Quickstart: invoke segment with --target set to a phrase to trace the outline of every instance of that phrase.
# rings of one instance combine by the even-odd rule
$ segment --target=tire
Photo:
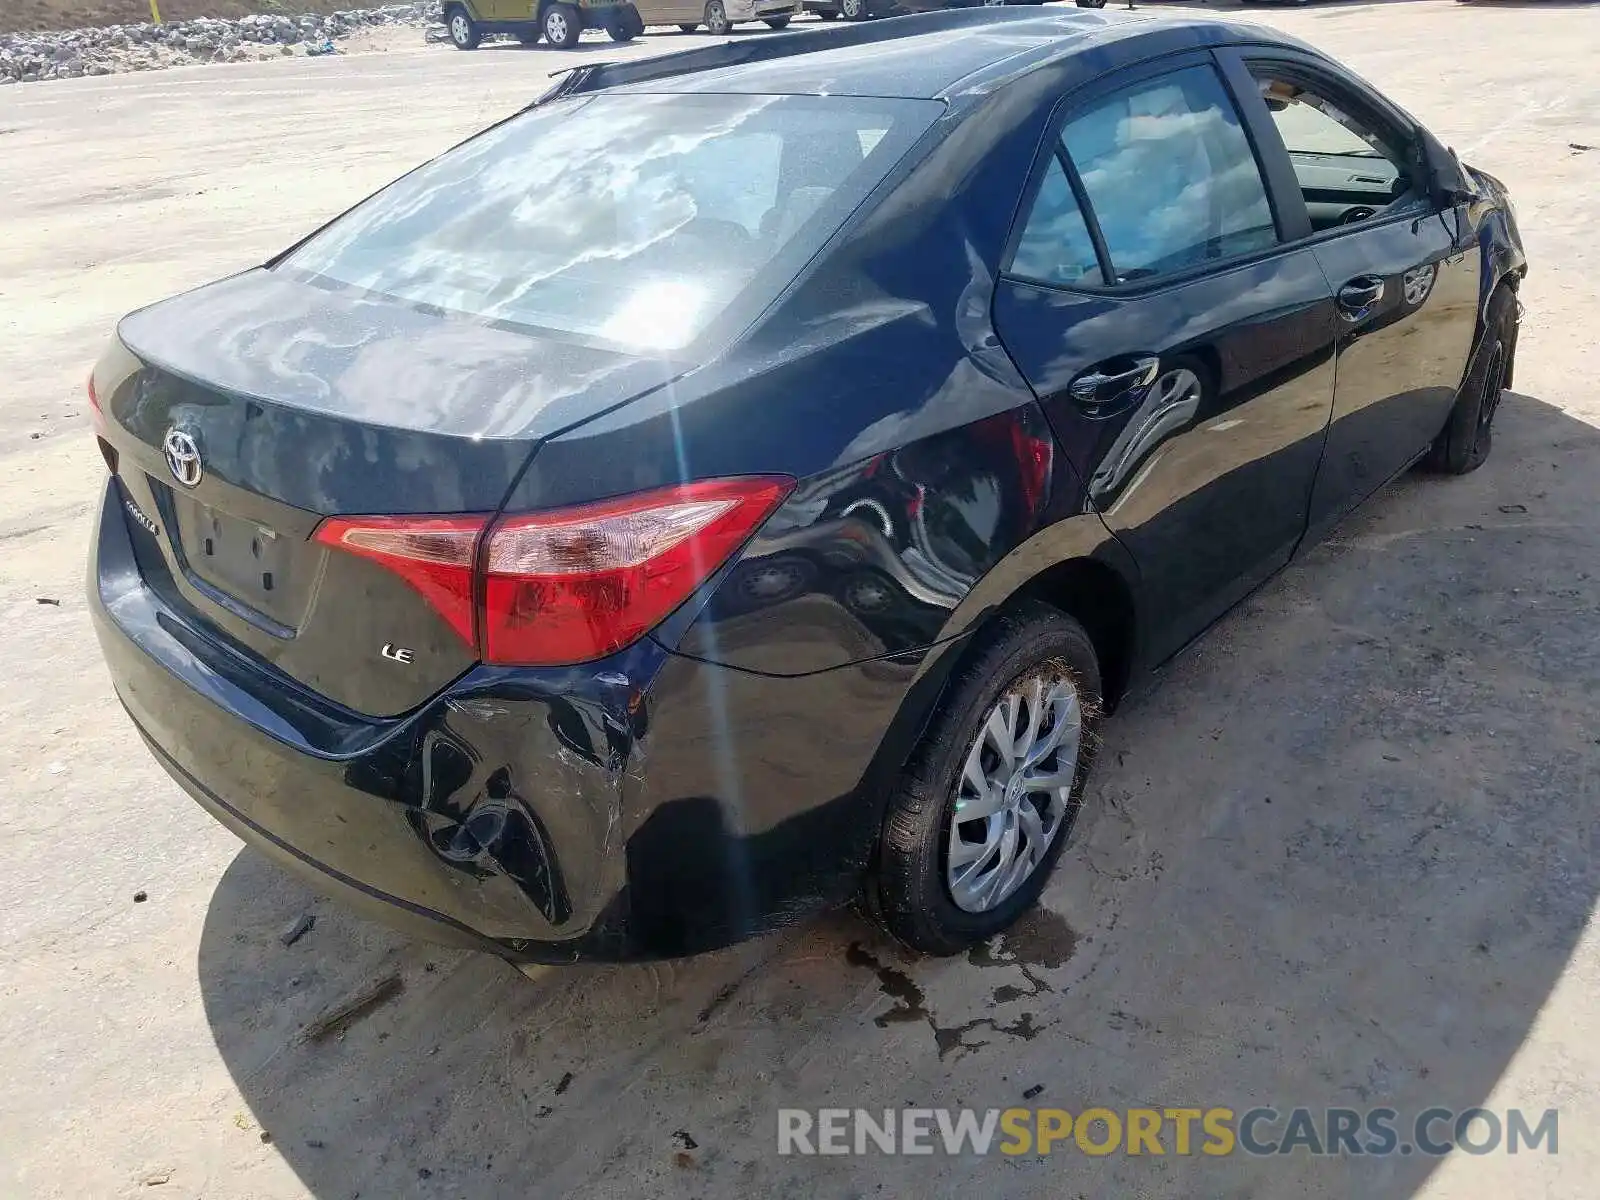
[[[578,43],[582,29],[581,16],[576,8],[566,3],[556,3],[548,6],[541,17],[542,32],[546,41],[554,48],[569,49]]]
[[[867,881],[868,911],[875,912],[892,935],[915,950],[943,956],[960,952],[1005,930],[1037,900],[1060,856],[1079,808],[1093,754],[1102,704],[1101,676],[1093,645],[1079,622],[1044,604],[1031,604],[999,615],[954,671],[937,709],[888,802],[874,875]],[[967,761],[974,755],[988,781],[986,729],[1007,695],[1017,688],[1029,693],[1034,678],[1048,683],[1056,696],[1069,688],[1076,700],[1078,740],[1071,763],[1064,761],[1065,746],[1039,759],[1032,769],[1068,781],[1044,792],[1001,793],[1016,812],[955,824],[957,794],[970,791]],[[981,824],[1011,832],[1013,853],[1028,844],[1020,806],[1033,807],[1032,828],[1047,833],[1043,847],[1033,846],[1031,870],[986,908],[974,910],[971,894],[959,905],[948,867],[951,848],[977,845],[967,837]],[[999,876],[999,859],[1007,833],[998,834],[997,851],[978,853],[968,879]],[[1046,797],[1057,807],[1048,831],[1033,796]],[[1067,729],[1065,709],[1053,709],[1053,728]],[[1013,722],[1021,728],[1028,705],[1013,711]],[[1045,745],[1049,732],[1039,732],[1033,745]]]
[[[860,21],[868,19],[869,14],[867,0],[840,0],[839,14],[846,21]]]
[[[699,27],[698,24],[681,24],[677,25],[681,32],[688,34],[696,32]]]
[[[773,30],[781,30],[786,28],[790,23],[791,18],[788,16],[783,16],[765,19],[763,22]]]
[[[1490,299],[1482,336],[1445,425],[1436,437],[1424,461],[1425,468],[1438,474],[1465,475],[1481,466],[1492,450],[1492,422],[1511,372],[1517,333],[1517,299],[1510,287],[1501,284]]]
[[[706,27],[707,33],[713,36],[726,36],[730,34],[733,26],[727,15],[723,0],[707,0],[704,10],[703,23]]]
[[[469,51],[477,49],[482,39],[481,29],[464,8],[458,5],[454,5],[446,10],[445,19],[452,43],[458,50]]]

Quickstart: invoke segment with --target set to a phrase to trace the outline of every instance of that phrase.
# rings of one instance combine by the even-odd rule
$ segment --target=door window
[[[1270,68],[1252,68],[1262,95],[1289,155],[1314,231],[1354,224],[1421,203],[1407,168],[1406,140],[1354,115],[1315,90],[1274,74]]]
[[[1199,65],[1143,81],[1099,99],[1067,124],[1062,137],[1100,227],[1118,282],[1156,276],[1270,247],[1279,241],[1259,168],[1233,105],[1214,69]]]

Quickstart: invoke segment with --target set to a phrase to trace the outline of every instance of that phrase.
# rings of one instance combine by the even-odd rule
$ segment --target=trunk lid
[[[657,387],[673,375],[669,364],[405,308],[258,269],[126,317],[95,375],[124,499],[134,505],[130,529],[146,581],[171,607],[239,657],[240,670],[265,663],[298,685],[363,714],[392,716],[419,705],[470,667],[479,656],[409,583],[379,565],[314,541],[316,527],[329,516],[494,513],[543,437]]]

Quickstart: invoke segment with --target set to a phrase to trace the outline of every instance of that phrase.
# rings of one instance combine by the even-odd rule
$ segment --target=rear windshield
[[[399,181],[320,232],[278,265],[313,282],[354,287],[412,305],[561,333],[638,351],[678,349],[690,343],[737,300],[747,320],[787,282],[943,109],[937,102],[846,97],[612,94],[558,103],[524,114],[470,141]]]

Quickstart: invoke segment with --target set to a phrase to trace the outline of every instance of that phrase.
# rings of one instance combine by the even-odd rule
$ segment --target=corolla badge
[[[193,436],[177,428],[172,428],[167,431],[162,444],[162,451],[170,472],[180,485],[190,488],[196,487],[203,475],[203,466],[198,446]]]

